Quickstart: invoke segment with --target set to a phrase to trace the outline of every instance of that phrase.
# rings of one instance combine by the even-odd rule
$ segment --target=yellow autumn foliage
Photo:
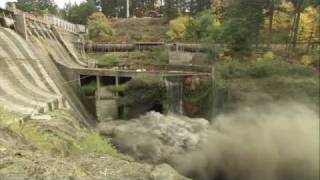
[[[170,40],[182,40],[186,33],[186,26],[187,24],[192,18],[188,16],[182,16],[170,21],[169,28],[169,29],[166,33]]]
[[[320,6],[315,7],[311,6],[308,6],[301,14],[301,18],[299,32],[299,41],[305,42],[309,42],[307,41],[311,40],[311,42],[319,42],[319,33],[320,33],[319,29],[320,23],[319,25],[320,19]]]
[[[273,23],[273,31],[278,31],[289,30],[291,26],[291,17],[290,17],[294,10],[294,5],[290,2],[282,2],[280,6],[279,5],[279,10],[275,10],[274,12]],[[267,17],[266,16],[264,25],[265,29],[268,29],[269,25],[269,17]]]
[[[301,63],[307,66],[311,65],[313,62],[313,60],[311,56],[309,55],[305,55],[301,57]]]

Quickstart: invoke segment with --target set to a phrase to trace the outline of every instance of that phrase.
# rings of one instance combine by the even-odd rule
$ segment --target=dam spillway
[[[0,27],[0,79],[1,83],[0,90],[0,106],[9,111],[23,118],[37,115],[58,109],[65,108],[70,108],[77,113],[80,119],[86,123],[94,118],[89,114],[72,87],[70,86],[71,82],[65,78],[58,68],[55,61],[60,62],[71,67],[79,67],[87,65],[80,61],[76,53],[72,48],[69,42],[62,37],[58,37],[50,28],[40,23],[31,21],[26,18],[25,32],[27,36],[26,40],[15,31],[9,28]],[[73,80],[77,81],[78,79]]]

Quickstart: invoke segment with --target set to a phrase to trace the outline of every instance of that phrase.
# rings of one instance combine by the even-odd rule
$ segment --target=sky
[[[79,3],[85,0],[54,0],[60,8],[63,8],[65,4],[66,3],[70,2],[72,3],[77,2],[75,3]],[[17,1],[15,0],[0,0],[0,7],[4,8],[6,3],[7,2]]]

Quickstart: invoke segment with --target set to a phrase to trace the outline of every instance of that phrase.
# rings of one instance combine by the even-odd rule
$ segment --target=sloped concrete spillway
[[[72,88],[62,75],[55,64],[54,60],[60,61],[64,64],[72,64],[72,66],[82,66],[74,61],[66,49],[58,40],[54,35],[52,31],[46,31],[47,35],[39,29],[37,31],[28,29],[29,41],[27,41],[21,37],[14,31],[10,29],[0,27],[0,106],[4,107],[5,109],[23,117],[32,116],[52,110],[62,108],[72,108],[84,122],[89,122],[92,118],[88,113]]]

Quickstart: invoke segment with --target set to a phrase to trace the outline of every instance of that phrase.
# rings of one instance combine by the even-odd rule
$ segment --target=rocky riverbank
[[[135,162],[132,158],[118,153],[107,140],[101,137],[93,131],[79,124],[77,120],[73,118],[72,113],[66,110],[54,112],[45,116],[23,122],[15,120],[17,116],[1,111],[0,122],[0,179],[11,180],[25,179],[34,180],[100,180],[104,179],[117,180],[129,179],[150,180],[186,180],[188,179],[180,175],[172,168],[168,164],[153,165]]]

